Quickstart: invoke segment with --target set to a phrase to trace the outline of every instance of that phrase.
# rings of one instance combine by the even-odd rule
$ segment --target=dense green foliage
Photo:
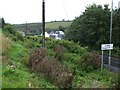
[[[70,27],[67,31],[66,34],[66,38],[70,40],[74,40],[75,42],[79,42],[80,44],[84,46],[85,45],[91,47],[89,48],[100,49],[100,45],[103,43],[109,43],[109,39],[110,23],[110,8],[109,10],[108,5],[104,5],[104,7],[100,6],[102,5],[97,5],[93,4],[93,5],[86,7],[86,10],[81,14],[83,15],[81,15],[75,19],[73,21]],[[120,39],[119,35],[120,29],[120,9],[117,9],[113,10],[113,29],[112,38],[112,42],[114,45],[114,47],[120,47]]]
[[[30,70],[27,65],[28,63],[29,58],[29,54],[30,48],[25,46],[24,47],[24,42],[29,40],[25,39],[27,38],[21,37],[24,39],[20,39],[18,36],[18,35],[16,31],[15,32],[11,25],[6,25],[4,29],[3,28],[3,32],[5,36],[10,38],[12,41],[12,45],[10,45],[9,50],[3,54],[2,55],[3,59],[2,66],[2,88],[39,88],[37,87],[42,88],[53,88],[57,87],[50,83],[49,80],[41,74],[37,75],[39,74],[34,73],[31,71]],[[7,43],[2,44],[5,46],[5,44],[9,44]]]
[[[13,25],[8,24],[7,23],[3,29],[3,34],[4,32],[6,36],[9,37],[14,41],[24,41],[25,40],[21,33],[17,32],[16,31],[12,26]]]
[[[2,62],[0,61],[0,89],[2,89]],[[0,43],[0,58],[1,60],[2,54],[2,43]],[[0,42],[1,42],[2,29],[0,27]]]
[[[28,62],[28,56],[29,58],[28,50],[23,46],[19,44],[15,43],[13,43],[15,44],[11,46],[8,52],[7,58],[4,59],[5,62],[3,64],[2,75],[3,73],[2,78],[3,78],[2,87],[5,88],[39,88],[37,87],[41,88],[45,87],[47,88],[52,87],[50,88],[55,88],[55,86],[50,83],[44,76],[45,75],[40,74],[38,75],[34,73],[32,73],[26,65]]]
[[[120,48],[120,32],[119,34],[120,30],[120,8],[115,10],[114,9],[113,16],[113,39],[112,40],[115,45],[116,46]]]

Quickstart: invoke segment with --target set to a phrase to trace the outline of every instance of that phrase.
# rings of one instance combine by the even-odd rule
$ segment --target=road
[[[119,67],[111,66],[110,69],[110,71],[118,73],[120,73],[120,68]],[[104,64],[104,67],[108,69],[109,69],[109,68],[108,64]]]
[[[112,56],[111,60],[111,64],[110,71],[118,73],[120,73],[120,58],[118,57],[114,57]],[[104,64],[104,67],[108,69],[109,69],[108,62],[109,55],[108,57],[108,55],[104,55],[104,62],[103,60]]]

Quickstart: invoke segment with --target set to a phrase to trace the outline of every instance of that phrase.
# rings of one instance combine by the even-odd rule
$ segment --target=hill
[[[70,21],[56,21],[52,22],[47,22],[46,25],[46,29],[58,29],[59,27],[60,26],[65,27],[69,27],[70,26],[72,22]]]
[[[24,24],[15,24],[12,26],[16,29],[15,30],[19,31],[23,31],[23,32],[27,33],[40,34],[42,31],[42,24],[40,23],[26,23]]]
[[[42,33],[42,23],[26,23],[24,24],[15,24],[13,25],[15,29],[15,30],[20,31],[22,31],[26,33],[40,34]],[[61,26],[65,28],[69,27],[71,23],[71,21],[56,21],[52,22],[46,22],[46,27],[45,27],[47,32],[49,32],[53,30],[59,30],[57,29]]]

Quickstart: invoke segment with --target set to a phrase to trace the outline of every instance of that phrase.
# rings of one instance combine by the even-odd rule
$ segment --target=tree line
[[[104,6],[93,4],[94,5],[87,6],[84,12],[80,16],[75,18],[72,23],[68,30],[67,30],[65,34],[66,38],[66,39],[73,40],[75,42],[80,42],[78,43],[84,46],[87,46],[91,48],[98,49],[100,49],[101,44],[109,43],[110,27],[110,15],[111,11],[108,6],[109,5],[104,5]],[[119,34],[120,30],[120,8],[115,8],[117,9],[113,10],[113,20],[112,37],[112,43],[113,43],[115,47],[119,47],[120,49],[120,32]]]

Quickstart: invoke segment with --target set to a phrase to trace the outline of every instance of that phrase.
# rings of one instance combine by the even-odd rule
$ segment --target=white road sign
[[[101,50],[112,50],[113,48],[113,44],[102,44],[101,46]]]

